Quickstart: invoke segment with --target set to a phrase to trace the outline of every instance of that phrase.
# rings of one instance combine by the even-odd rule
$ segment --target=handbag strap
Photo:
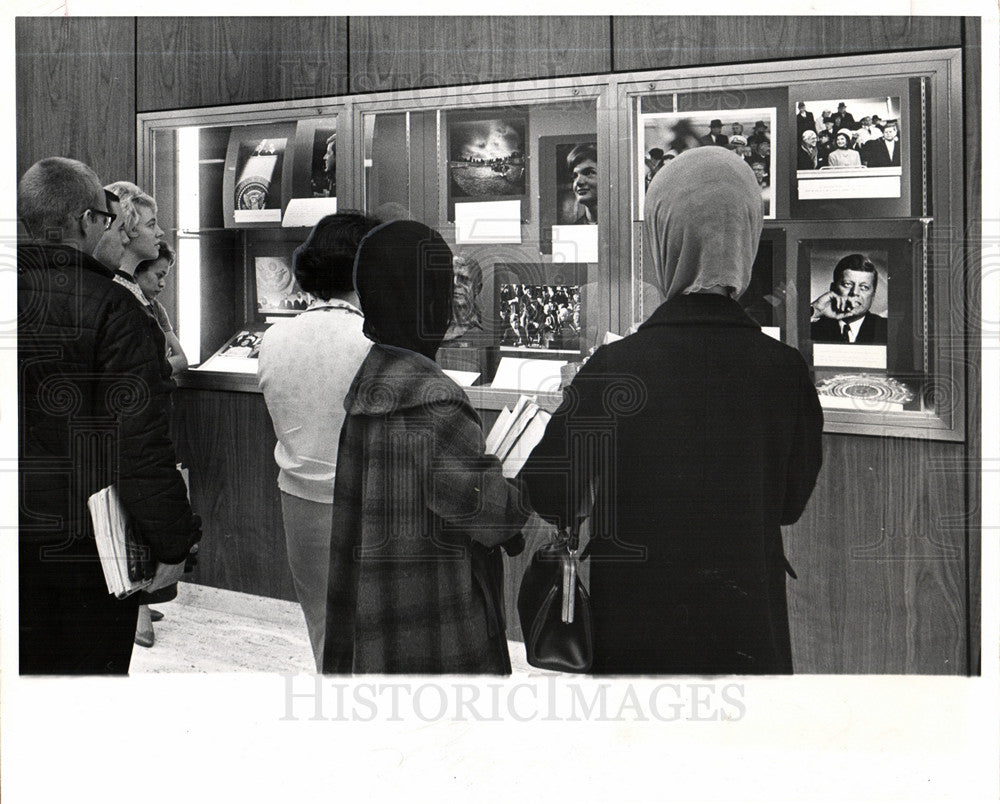
[[[584,521],[591,516],[595,505],[597,490],[600,480],[599,476],[593,475],[590,478],[585,498],[580,500],[575,523],[567,529],[569,549],[574,552],[578,551],[579,545],[579,531]],[[576,556],[578,561],[585,560],[589,555],[593,539],[588,539],[588,543]]]

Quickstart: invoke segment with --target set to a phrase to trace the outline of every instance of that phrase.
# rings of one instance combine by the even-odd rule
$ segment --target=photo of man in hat
[[[710,132],[701,138],[702,145],[714,145],[728,147],[729,141],[728,137],[721,133],[723,122],[719,119],[711,119],[709,126]]]
[[[755,122],[754,130],[747,138],[748,143],[752,148],[761,142],[770,140],[768,133],[768,127],[765,121],[759,120]]]

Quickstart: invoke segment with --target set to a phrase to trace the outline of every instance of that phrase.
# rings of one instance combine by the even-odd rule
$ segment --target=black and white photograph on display
[[[336,145],[337,141],[336,123],[329,125],[318,126],[313,133],[313,142],[310,167],[311,171],[311,193],[313,197],[322,198],[336,197],[337,193],[336,177],[337,163]]]
[[[679,154],[692,148],[709,146],[724,147],[740,156],[751,168],[760,188],[763,214],[764,218],[775,219],[776,144],[776,108],[750,108],[746,109],[639,114],[638,139],[639,162],[637,168],[639,199],[638,209],[641,217],[645,189],[658,171]]]
[[[912,330],[911,302],[913,287],[906,277],[909,268],[906,255],[913,245],[907,240],[868,240],[860,238],[856,241],[816,241],[806,248],[810,303],[806,308],[817,392],[824,409],[874,413],[924,412],[925,399],[922,392],[926,379],[913,358],[923,340]]]
[[[796,134],[795,164],[798,198],[802,200],[846,198],[899,198],[901,193],[901,178],[905,162],[900,97],[868,97],[840,99],[796,101],[794,107]]]
[[[556,194],[556,223],[560,225],[597,225],[598,187],[598,165],[596,141],[583,142],[560,144],[555,146]]]
[[[269,315],[293,315],[305,310],[313,298],[301,289],[293,273],[288,258],[280,256],[254,256],[254,271],[256,294],[256,308],[258,313]]]
[[[235,222],[272,222],[281,220],[282,190],[282,175],[287,138],[271,138],[261,139],[254,137],[240,141],[236,163],[236,173],[233,202]]]
[[[500,349],[579,350],[581,326],[581,295],[579,285],[533,285],[518,283],[501,283],[498,288],[498,299],[495,325],[500,335]]]
[[[291,166],[291,193],[282,221],[282,227],[311,227],[326,215],[333,214],[337,212],[337,116],[297,120],[294,139],[294,154]]]
[[[309,118],[297,121],[294,139],[294,159],[292,167],[292,199],[328,199],[337,197],[337,118],[335,114],[327,117]]]
[[[573,248],[568,242],[592,242],[596,251],[596,230],[601,177],[595,136],[592,132],[543,136],[538,138],[539,190],[539,250],[546,254],[553,253],[553,237],[557,242],[557,252],[562,254],[553,258],[573,263],[590,262],[590,255],[580,246]],[[583,227],[594,226],[594,232],[586,232],[581,228],[553,229],[553,227]],[[568,248],[571,256],[564,258]]]
[[[448,146],[448,176],[450,197],[454,200],[487,201],[520,199],[526,194],[526,116],[498,110],[494,115],[484,111],[475,117],[450,115],[447,124]]]
[[[813,248],[810,253],[811,302],[810,337],[813,344],[836,344],[840,346],[887,346],[888,336],[889,301],[888,253],[883,250],[852,251],[836,248]]]

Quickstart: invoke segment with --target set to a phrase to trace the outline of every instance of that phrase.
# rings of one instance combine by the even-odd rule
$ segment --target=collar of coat
[[[639,329],[642,330],[658,326],[679,325],[730,326],[760,328],[758,324],[749,317],[735,300],[721,295],[710,293],[681,294],[660,305]]]
[[[404,410],[430,406],[443,410],[451,406],[468,404],[466,395],[458,385],[443,373],[437,363],[413,351],[398,347],[374,344],[358,371],[344,400],[344,407],[349,415],[383,416]]]

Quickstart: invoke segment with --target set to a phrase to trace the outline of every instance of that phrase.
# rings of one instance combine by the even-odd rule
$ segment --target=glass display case
[[[610,310],[611,276],[600,250],[607,250],[608,214],[605,208],[610,186],[605,175],[606,134],[599,136],[599,114],[607,87],[562,81],[503,88],[456,89],[355,99],[356,138],[364,141],[363,202],[366,210],[382,220],[408,216],[439,230],[455,254],[455,313],[452,329],[438,355],[438,363],[463,385],[502,391],[557,391],[588,352],[617,329]]]
[[[145,115],[139,118],[143,173],[139,181],[157,199],[162,226],[176,245],[177,261],[165,299],[193,371],[253,376],[256,372],[256,349],[242,348],[277,317],[297,314],[309,301],[293,279],[291,255],[318,219],[337,210],[338,172],[342,181],[349,135],[337,137],[343,127],[343,105],[331,103],[304,105],[300,103]]]
[[[274,319],[298,313],[309,301],[291,276],[291,254],[318,218],[337,209],[359,209],[383,220],[412,217],[441,232],[454,253],[455,315],[437,360],[481,409],[498,410],[522,393],[557,394],[595,347],[635,330],[661,302],[643,251],[643,198],[651,176],[688,147],[726,147],[744,157],[760,185],[764,228],[750,286],[739,302],[765,333],[798,349],[814,371],[828,431],[955,440],[964,438],[964,299],[952,280],[963,227],[960,51],[942,50],[567,78],[367,94],[315,100],[139,115],[140,182],[159,200],[161,221],[178,243],[176,286],[164,296],[202,387],[254,388],[254,340]],[[862,287],[864,302],[847,333],[828,314],[845,276]]]
[[[951,52],[871,56],[717,68],[626,78],[617,87],[618,140],[628,142],[632,321],[642,322],[660,301],[648,274],[642,239],[642,200],[650,178],[671,159],[688,148],[723,146],[744,157],[761,186],[764,231],[750,287],[739,301],[767,333],[798,348],[812,368],[828,431],[960,440],[963,436],[963,370],[962,294],[953,294],[953,260],[962,230],[961,115],[954,112],[961,96],[959,54]],[[838,312],[830,307],[843,303],[855,309]]]

